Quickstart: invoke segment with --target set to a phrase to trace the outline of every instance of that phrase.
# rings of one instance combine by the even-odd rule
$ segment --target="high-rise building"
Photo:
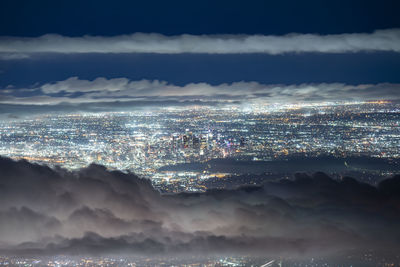
[[[245,146],[246,142],[246,139],[244,137],[240,137],[240,147],[241,147]]]
[[[189,137],[187,135],[183,135],[182,138],[183,146],[184,148],[188,148],[189,144]]]
[[[200,148],[200,140],[197,136],[193,136],[192,140],[193,148]]]

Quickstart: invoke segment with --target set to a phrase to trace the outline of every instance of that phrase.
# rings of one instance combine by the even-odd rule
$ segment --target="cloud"
[[[327,35],[293,33],[281,36],[251,35],[187,35],[167,36],[155,33],[136,33],[129,35],[123,35],[111,37],[97,36],[69,37],[53,34],[49,34],[38,37],[0,37],[0,53],[4,54],[2,58],[21,58],[17,55],[25,55],[35,53],[143,53],[173,54],[188,53],[221,54],[235,54],[262,53],[274,55],[289,53],[307,53],[311,52],[322,53],[353,53],[367,51],[383,51],[400,52],[400,29],[387,29],[383,30],[377,30],[371,33],[354,33]]]
[[[31,57],[27,54],[15,53],[0,53],[0,60],[17,60],[30,58]]]
[[[106,103],[123,106],[123,103],[136,103],[140,105],[159,103],[179,103],[196,101],[206,103],[227,103],[238,102],[255,103],[259,102],[266,103],[283,103],[325,101],[359,101],[384,99],[385,100],[399,100],[400,85],[388,83],[351,85],[342,83],[331,83],[284,85],[280,84],[272,85],[244,81],[214,85],[206,83],[191,83],[181,86],[171,84],[165,81],[153,80],[144,80],[132,81],[126,78],[117,78],[109,79],[102,77],[91,80],[83,80],[76,77],[72,77],[65,80],[46,84],[28,89],[20,88],[6,88],[0,92],[0,104],[5,105],[68,105],[80,105]]]
[[[305,257],[315,255],[330,255],[339,251],[370,250],[378,251],[382,248],[397,255],[400,235],[399,197],[400,177],[385,180],[376,187],[348,178],[338,181],[334,180],[322,173],[317,173],[313,176],[297,175],[295,179],[267,183],[262,186],[244,187],[233,190],[213,190],[202,193],[187,193],[163,195],[154,189],[148,180],[139,178],[133,174],[107,170],[98,164],[76,171],[69,171],[59,168],[55,169],[22,161],[15,161],[0,157],[0,250],[2,254],[12,254],[53,255],[57,254],[88,255],[176,255],[210,255],[221,254]]]

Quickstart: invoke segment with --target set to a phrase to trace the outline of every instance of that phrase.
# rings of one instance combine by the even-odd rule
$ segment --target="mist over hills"
[[[390,177],[396,174],[400,173],[400,160],[396,158],[379,158],[362,156],[342,157],[338,157],[325,155],[310,157],[303,154],[276,158],[269,160],[254,160],[250,158],[226,158],[214,159],[203,162],[194,162],[163,166],[157,171],[167,174],[171,172],[205,173],[209,174],[211,178],[199,180],[198,184],[204,185],[208,189],[216,188],[223,189],[232,189],[242,185],[258,185],[272,181],[278,181],[285,178],[291,178],[296,173],[303,173],[312,174],[318,172],[323,172],[335,179],[339,179],[344,176],[355,177],[359,181],[373,185],[377,185],[381,181]],[[179,181],[166,188],[169,190],[161,190],[175,192],[179,190]]]
[[[330,173],[334,172],[339,173],[354,171],[359,171],[372,172],[377,171],[400,172],[400,160],[393,158],[378,158],[362,156],[358,157],[354,156],[350,157],[319,156],[310,157],[303,155],[294,155],[270,160],[271,161],[259,160],[255,161],[250,158],[245,159],[231,158],[226,158],[214,159],[204,162],[184,163],[164,166],[159,169],[161,171],[200,171],[221,172],[245,174],[248,173],[257,174],[261,174],[266,172],[283,173],[310,172],[316,172],[320,171]]]
[[[0,157],[0,254],[19,255],[55,255],[59,254],[76,255],[190,255],[194,254],[213,255],[235,254],[240,255],[264,255],[306,257],[314,255],[331,255],[345,251],[366,250],[381,251],[384,247],[386,252],[395,255],[399,248],[400,232],[400,175],[387,179],[374,186],[361,182],[349,177],[337,181],[322,173],[312,175],[298,174],[291,180],[286,179],[275,182],[267,182],[260,186],[246,186],[231,190],[210,190],[204,193],[161,194],[153,188],[150,181],[129,173],[108,170],[102,166],[93,164],[77,171],[69,171]]]

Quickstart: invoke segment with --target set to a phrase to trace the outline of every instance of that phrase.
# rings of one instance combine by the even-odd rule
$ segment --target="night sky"
[[[69,1],[6,1],[1,1],[0,22],[0,34],[4,36],[24,36],[35,37],[49,33],[55,33],[67,36],[95,35],[112,36],[137,32],[149,33],[153,32],[168,35],[193,34],[248,34],[281,35],[293,32],[302,33],[336,34],[358,32],[371,32],[378,29],[400,28],[400,20],[397,15],[400,5],[399,1],[372,1],[368,0],[338,1],[273,1],[240,1],[236,0],[226,1],[150,1],[96,1],[92,0],[84,1],[73,0]]]
[[[397,11],[400,7],[399,1],[276,1],[147,1],[119,1],[111,3],[107,1],[1,1],[0,7],[0,100],[3,111],[9,105],[22,105],[20,111],[32,104],[43,106],[65,103],[73,103],[127,101],[148,101],[156,95],[161,101],[210,100],[223,101],[237,98],[239,89],[243,98],[249,101],[256,99],[266,102],[325,100],[367,100],[379,97],[388,100],[397,100],[400,80],[400,20]],[[282,89],[301,87],[304,97],[299,99],[294,95],[279,99],[277,86]],[[78,90],[77,83],[71,84],[71,79],[86,84],[92,89]],[[209,87],[205,95],[188,85]],[[339,97],[330,89],[324,89],[328,85],[338,84]],[[379,88],[383,92],[359,91],[358,87]],[[270,95],[271,88],[275,88],[273,96],[261,98],[255,96],[255,90],[259,94]],[[154,82],[160,82],[172,88],[154,88]],[[114,79],[124,79],[125,83],[119,91],[114,88],[120,85]],[[346,95],[346,85],[359,93]],[[146,88],[137,88],[136,82],[148,83]],[[51,92],[42,88],[49,86],[59,87]],[[255,82],[258,89],[252,89]]]

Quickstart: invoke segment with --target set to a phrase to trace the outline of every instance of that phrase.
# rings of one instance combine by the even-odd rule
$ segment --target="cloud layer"
[[[158,102],[173,103],[191,101],[228,103],[244,101],[246,104],[259,102],[268,103],[281,103],[323,101],[359,101],[383,99],[388,100],[398,100],[400,95],[400,85],[387,83],[351,85],[339,83],[302,84],[296,85],[268,85],[255,82],[238,82],[213,85],[206,83],[190,83],[183,86],[174,85],[165,81],[153,80],[144,80],[132,81],[126,78],[120,78],[108,79],[101,77],[91,80],[83,80],[76,77],[72,77],[65,80],[46,84],[28,89],[11,87],[3,89],[0,94],[0,104],[23,105],[49,105],[66,104],[131,102],[144,104]]]
[[[3,59],[9,59],[24,58],[32,53],[148,53],[169,54],[192,53],[219,54],[231,54],[262,53],[274,55],[289,53],[306,53],[310,52],[323,53],[351,53],[367,51],[383,51],[400,52],[400,29],[388,29],[384,30],[377,30],[372,33],[355,33],[327,35],[293,33],[281,36],[249,35],[187,35],[167,36],[155,33],[137,33],[111,37],[95,36],[69,37],[53,34],[49,34],[38,37],[0,37],[0,53]]]
[[[17,162],[0,157],[0,249],[3,254],[74,254],[92,254],[166,255],[198,255],[223,254],[303,257],[315,255],[321,256],[348,250],[381,249],[398,253],[400,233],[398,226],[400,221],[400,177],[382,181],[377,188],[357,181],[351,178],[335,181],[320,172],[312,176],[298,175],[294,181],[284,180],[257,187],[247,187],[234,190],[217,190],[194,194],[161,195],[153,188],[148,180],[141,179],[132,174],[115,171],[107,171],[103,166],[93,165],[79,171],[69,172],[63,169],[54,169],[21,161]]]

